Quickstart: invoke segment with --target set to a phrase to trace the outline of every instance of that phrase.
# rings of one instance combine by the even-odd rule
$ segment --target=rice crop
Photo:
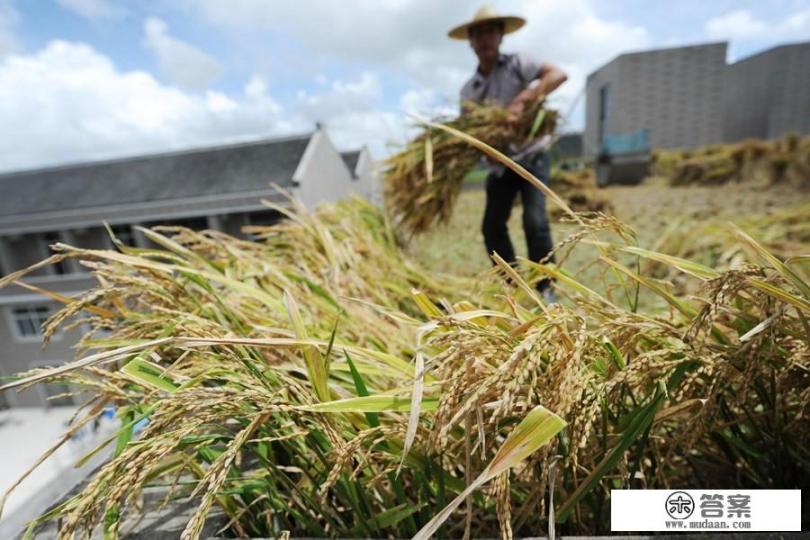
[[[123,426],[109,442],[115,454],[82,489],[39,521],[58,520],[60,539],[100,530],[112,539],[141,511],[140,493],[153,484],[167,487],[169,500],[194,500],[198,505],[182,536],[196,539],[213,508],[225,514],[226,533],[242,537],[492,537],[535,536],[552,528],[564,534],[608,533],[610,488],[810,488],[810,384],[810,285],[807,252],[784,259],[739,227],[725,224],[724,240],[747,255],[743,262],[714,267],[637,244],[635,231],[614,217],[599,213],[578,214],[545,185],[548,199],[559,206],[577,227],[557,245],[558,263],[543,265],[523,259],[517,269],[495,257],[496,266],[473,279],[434,274],[407,259],[396,243],[395,220],[361,198],[318,207],[312,214],[293,204],[283,223],[251,229],[255,240],[240,240],[218,232],[170,228],[143,230],[159,249],[88,250],[57,243],[48,264],[71,257],[94,273],[98,286],[75,299],[59,297],[65,308],[45,324],[46,336],[64,324],[90,324],[74,363],[24,374],[3,388],[26,387],[48,379],[81,387],[86,403],[77,423],[89,422],[113,404]],[[601,283],[583,283],[566,263],[573,250],[585,251],[588,266],[600,268]],[[531,183],[540,183],[499,152],[449,127],[431,124],[432,130],[452,135],[511,165]],[[546,304],[533,287],[545,276],[555,277],[561,303]],[[637,300],[642,291],[659,297],[667,309],[643,312]],[[0,286],[25,280],[26,270],[0,279]],[[689,294],[681,294],[674,278],[690,282]],[[132,430],[143,418],[150,422],[138,436]]]

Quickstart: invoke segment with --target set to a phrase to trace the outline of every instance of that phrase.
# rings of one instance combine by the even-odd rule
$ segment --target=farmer
[[[473,19],[450,30],[448,36],[453,39],[468,40],[478,59],[477,70],[461,89],[462,114],[464,101],[493,103],[506,107],[515,117],[519,116],[526,105],[530,104],[540,96],[546,96],[567,80],[567,76],[561,69],[547,62],[539,62],[528,55],[500,53],[502,37],[521,28],[527,22],[521,17],[499,15],[494,9],[485,6],[478,10]],[[489,173],[486,179],[486,206],[482,226],[487,253],[495,252],[512,265],[516,259],[507,224],[517,192],[521,193],[523,212],[522,218],[530,260],[538,262],[550,254],[553,246],[543,193],[504,165],[488,162]],[[546,140],[538,140],[527,145],[510,156],[545,184],[549,181],[550,161],[545,148]],[[556,301],[548,279],[538,282],[538,289],[549,302]],[[553,253],[548,260],[554,262]]]

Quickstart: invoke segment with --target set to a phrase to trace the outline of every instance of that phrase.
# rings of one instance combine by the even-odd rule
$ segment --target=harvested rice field
[[[725,220],[738,221],[752,215],[771,214],[801,203],[810,203],[810,190],[798,190],[791,186],[780,185],[763,187],[746,184],[733,184],[722,186],[670,186],[667,177],[650,177],[638,186],[609,186],[596,191],[612,204],[614,215],[635,229],[639,236],[639,245],[652,246],[669,229],[675,227],[682,228],[712,220]],[[439,226],[414,240],[408,247],[408,254],[434,271],[471,276],[490,266],[480,229],[485,205],[485,193],[482,185],[461,192],[455,212],[446,226]],[[518,196],[508,228],[517,254],[526,257],[526,246],[521,224],[520,201]],[[574,228],[551,217],[553,240],[557,243]],[[552,182],[549,187],[556,190],[557,186]]]

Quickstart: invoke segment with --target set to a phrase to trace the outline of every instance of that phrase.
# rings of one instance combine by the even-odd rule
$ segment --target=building
[[[723,140],[723,83],[726,64],[726,42],[703,45],[663,49],[625,54],[621,55],[589,75],[586,84],[585,152],[589,155],[597,154],[605,135],[629,133],[641,129],[648,129],[652,147],[665,148],[698,146]]]
[[[778,46],[743,59],[728,66],[725,81],[724,137],[727,142],[750,138],[772,139],[780,138],[789,133],[810,134],[810,42],[797,44]]]
[[[652,148],[687,148],[722,142],[733,142],[747,137],[774,138],[789,132],[810,133],[810,43],[779,46],[731,64],[726,63],[727,42],[653,50],[620,55],[588,76],[586,84],[586,112],[584,150],[587,155],[597,154],[606,135],[621,135],[647,129]]]
[[[357,192],[376,204],[382,205],[382,186],[379,181],[381,177],[377,168],[378,164],[373,160],[368,150],[365,146],[359,150],[347,152],[343,152],[341,155],[352,176],[353,179],[357,181]]]
[[[58,242],[90,248],[113,248],[103,224],[108,223],[117,237],[127,244],[143,247],[149,242],[133,225],[177,224],[197,229],[212,228],[238,236],[244,225],[271,223],[280,217],[261,203],[262,198],[284,204],[287,200],[270,186],[271,182],[292,193],[308,207],[357,193],[376,200],[380,197],[372,161],[367,149],[340,154],[321,128],[310,134],[160,154],[0,174],[0,188],[5,195],[0,200],[0,275],[5,275],[48,257],[50,244]],[[37,292],[15,285],[0,290],[0,378],[36,367],[57,365],[75,358],[71,347],[79,339],[78,329],[55,336],[47,348],[42,350],[41,324],[59,307]],[[71,261],[40,269],[24,278],[27,284],[70,296],[90,288],[94,282],[87,270]],[[26,391],[0,393],[0,407],[46,405],[48,397],[65,391],[63,387],[38,385]]]

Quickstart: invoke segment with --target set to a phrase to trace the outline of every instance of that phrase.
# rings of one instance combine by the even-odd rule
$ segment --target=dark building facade
[[[648,129],[651,146],[665,148],[702,145],[721,140],[723,131],[723,82],[727,46],[724,42],[704,45],[655,50],[621,55],[588,76],[586,86],[586,110],[585,151],[588,155],[597,153],[605,135],[629,133],[641,129]]]
[[[727,67],[725,82],[724,138],[727,142],[748,138],[775,139],[792,132],[804,134],[810,133],[810,42],[779,46],[741,60]]]
[[[585,154],[592,155],[598,153],[605,136],[631,133],[643,129],[648,131],[650,144],[655,148],[690,148],[714,143],[736,141],[747,137],[774,138],[789,132],[810,133],[810,43],[780,46],[747,58],[730,65],[726,63],[727,42],[653,50],[620,55],[588,76],[586,84]]]

